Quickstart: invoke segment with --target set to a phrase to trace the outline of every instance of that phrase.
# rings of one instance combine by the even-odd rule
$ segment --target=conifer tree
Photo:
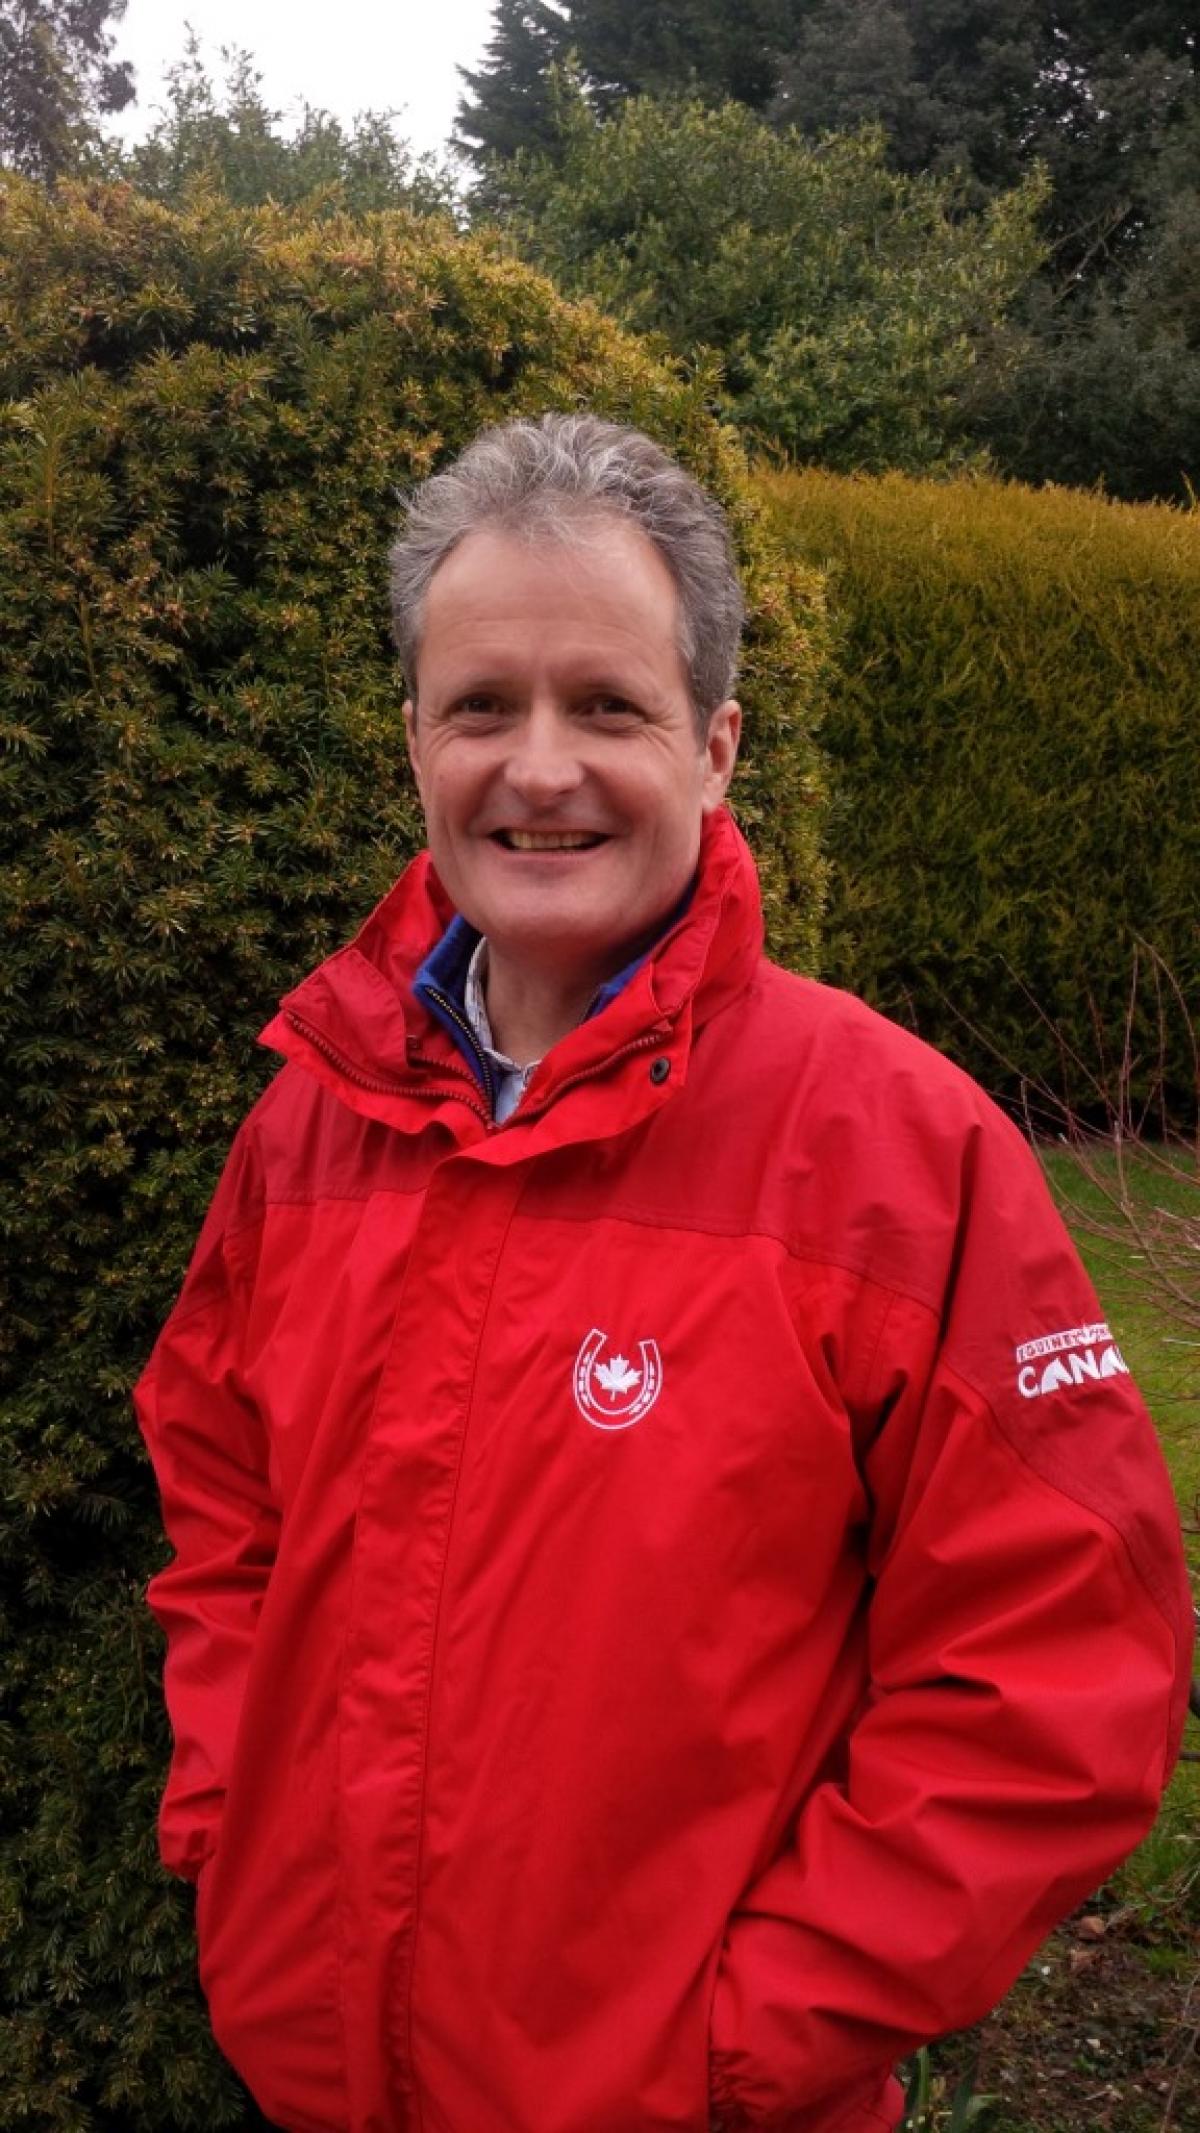
[[[519,149],[556,155],[559,130],[546,68],[569,57],[593,107],[605,114],[631,96],[693,94],[710,103],[732,100],[761,110],[778,91],[782,61],[791,44],[804,0],[667,0],[667,4],[647,6],[644,0],[558,0],[553,8],[540,0],[497,0],[494,33],[481,69],[460,70],[472,94],[459,105],[458,141],[480,168],[511,160]]]
[[[775,113],[813,136],[878,121],[887,129],[891,167],[910,173],[951,168],[968,173],[980,198],[1015,185],[1036,159],[1047,165],[1053,184],[1052,227],[1059,246],[1059,268],[1071,272],[1126,253],[1136,242],[1144,200],[1165,149],[1200,97],[1194,0],[1153,0],[1143,7],[1108,0],[848,0],[801,0]]]
[[[582,73],[602,109],[629,96],[694,93],[711,102],[733,100],[759,110],[769,102],[778,85],[781,56],[788,48],[797,13],[795,0],[669,0],[669,4],[647,7],[642,0],[563,0]]]
[[[557,136],[552,89],[548,78],[550,69],[565,56],[568,31],[562,11],[543,0],[497,0],[493,31],[482,65],[476,70],[458,68],[467,89],[458,106],[454,142],[482,172],[492,163],[508,161],[522,148],[553,155]]]
[[[71,167],[91,135],[95,116],[124,108],[135,95],[132,68],[113,59],[113,26],[124,16],[127,0],[0,0],[0,162],[35,177],[52,179]]]

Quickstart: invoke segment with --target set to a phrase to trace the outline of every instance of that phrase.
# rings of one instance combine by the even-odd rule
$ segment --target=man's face
[[[680,899],[695,870],[703,815],[721,804],[733,769],[741,721],[736,702],[719,706],[701,739],[677,642],[677,593],[669,569],[645,534],[611,517],[589,526],[570,542],[523,540],[486,528],[468,536],[435,573],[427,598],[419,662],[419,701],[403,709],[435,870],[457,909],[488,938],[494,952],[533,974],[602,982],[635,953]]]

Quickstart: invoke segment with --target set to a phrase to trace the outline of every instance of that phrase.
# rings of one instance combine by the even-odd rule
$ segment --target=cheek
[[[424,794],[427,810],[451,826],[458,826],[469,812],[481,787],[482,780],[472,773],[470,766],[450,761],[439,761],[435,751],[425,761]]]

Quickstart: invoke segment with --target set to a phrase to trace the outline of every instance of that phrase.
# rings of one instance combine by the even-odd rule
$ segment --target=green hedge
[[[819,581],[772,551],[735,447],[706,414],[704,384],[664,365],[588,307],[570,307],[536,274],[443,226],[394,215],[307,223],[293,211],[235,209],[208,195],[176,214],[121,187],[43,193],[6,179],[0,187],[0,768],[4,832],[0,1023],[10,1082],[0,1200],[4,1239],[0,1720],[0,2125],[65,2133],[158,2133],[246,2124],[242,2094],[210,2046],[192,1975],[189,1897],[158,1873],[152,1831],[167,1749],[143,1583],[164,1555],[153,1489],[136,1437],[128,1392],[175,1292],[230,1134],[274,1065],[252,1042],[283,989],[353,930],[420,840],[402,749],[399,681],[388,645],[383,566],[399,491],[504,414],[585,403],[649,429],[732,505],[755,611],[746,675],[749,746],[740,810],[764,857],[773,939],[794,962],[811,962],[818,920],[820,779],[807,736],[824,652]]]
[[[822,973],[913,1024],[999,1094],[1017,1101],[1022,1073],[1083,1105],[1097,1102],[1088,1074],[1116,1085],[1138,938],[1165,960],[1195,1014],[1200,995],[1200,516],[1161,506],[1115,504],[1090,493],[968,480],[945,482],[837,477],[810,471],[765,477],[759,487],[795,556],[828,568],[840,670],[823,732],[834,795],[827,850],[832,872]],[[1187,1017],[1166,993],[1168,1105],[1180,1124],[1195,1114],[1195,1068]],[[1160,1050],[1154,975],[1144,960],[1133,1033],[1135,1092],[1149,1094]]]

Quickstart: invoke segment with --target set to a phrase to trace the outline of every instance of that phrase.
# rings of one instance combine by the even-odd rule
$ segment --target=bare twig
[[[1011,966],[1006,966],[1041,1022],[1056,1038],[1063,1081],[1061,1097],[1045,1081],[1033,1080],[943,994],[942,999],[959,1020],[1018,1080],[1026,1129],[1036,1148],[1035,1112],[1053,1123],[1056,1140],[1068,1147],[1103,1212],[1059,1191],[1078,1228],[1133,1255],[1140,1265],[1140,1285],[1183,1333],[1164,1337],[1174,1346],[1193,1347],[1200,1328],[1200,1038],[1175,974],[1155,947],[1139,938],[1134,943],[1131,978],[1115,1084],[1094,1000],[1089,1000],[1101,1069],[1083,1060]],[[1189,1137],[1173,1126],[1166,1101],[1171,1010],[1181,1017],[1190,1056],[1196,1120]],[[1147,973],[1153,988],[1153,1024],[1158,1045],[1144,1102],[1137,1099],[1138,1077],[1146,1065],[1134,1052],[1140,988]],[[1068,1062],[1101,1105],[1106,1124],[1099,1128],[1085,1125],[1069,1093]],[[1185,1210],[1164,1203],[1171,1193],[1146,1194],[1146,1177],[1186,1196]],[[1200,1680],[1191,1681],[1189,1711],[1200,1720]],[[1162,2125],[1168,2127],[1178,2083],[1177,2076]],[[1181,1760],[1200,1763],[1200,1755],[1188,1749]],[[1157,1144],[1147,1136],[1152,1119],[1159,1136]],[[1183,1396],[1200,1398],[1200,1385]]]
[[[1078,289],[1090,265],[1129,219],[1135,209],[1133,201],[1122,204],[1104,225],[1081,259],[1072,268],[1054,292],[1051,303],[1056,307]],[[1053,249],[1061,251],[1072,238],[1081,235],[1083,231],[1076,231],[1059,240]]]
[[[1169,2133],[1173,2120],[1176,2097],[1189,2060],[1195,2056],[1200,2048],[1200,2018],[1189,2019],[1200,1982],[1200,1971],[1191,1981],[1180,2016],[1180,2028],[1185,2040],[1165,2103],[1158,2133]]]
[[[1118,1061],[1111,1062],[1094,1000],[1090,1002],[1099,1068],[1085,1060],[1011,966],[1005,966],[1039,1021],[1055,1036],[1062,1074],[1062,1094],[1040,1079],[1034,1079],[950,1000],[940,995],[957,1020],[1019,1081],[1024,1125],[1033,1144],[1052,1138],[1071,1149],[1094,1204],[1060,1193],[1080,1230],[1132,1251],[1141,1269],[1141,1286],[1188,1335],[1200,1333],[1200,1043],[1177,979],[1159,952],[1140,938],[1135,944]],[[1172,1126],[1166,1102],[1169,1025],[1176,1013],[1183,1023],[1196,1103],[1196,1127],[1189,1136]],[[1149,985],[1156,1050],[1148,1062],[1137,1053],[1136,1036],[1140,998]],[[1073,1083],[1104,1116],[1104,1126],[1086,1125],[1069,1092]],[[1168,1203],[1180,1194],[1193,1203],[1183,1210]]]

